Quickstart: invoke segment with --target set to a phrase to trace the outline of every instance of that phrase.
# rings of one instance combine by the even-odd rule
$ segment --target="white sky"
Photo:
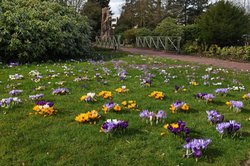
[[[112,17],[119,17],[120,15],[122,4],[124,4],[125,0],[110,0],[110,3],[109,4],[113,13],[114,13],[114,16]]]

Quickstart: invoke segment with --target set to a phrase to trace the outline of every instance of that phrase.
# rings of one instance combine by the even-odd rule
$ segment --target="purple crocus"
[[[116,104],[117,106],[117,104],[111,101],[109,103],[105,104],[105,107],[109,110],[113,109],[115,106]]]
[[[149,111],[148,110],[144,110],[140,113],[140,117],[143,118],[148,118],[149,116]]]
[[[167,126],[167,129],[171,132],[176,135],[179,135],[184,134],[186,138],[187,136],[188,138],[190,131],[188,127],[186,127],[186,123],[181,120],[178,120],[177,124],[171,124]]]
[[[175,91],[176,93],[183,90],[184,88],[184,86],[179,86],[175,85]]]
[[[229,89],[227,88],[219,88],[215,90],[215,93],[218,94],[222,94],[223,95],[228,93]]]
[[[12,90],[8,93],[10,94],[8,95],[15,96],[23,92],[23,90]]]
[[[237,101],[231,100],[230,103],[231,103],[231,107],[237,112],[240,112],[243,107],[244,106],[242,101]]]
[[[52,107],[54,106],[54,103],[52,102],[47,102],[43,100],[41,101],[36,102],[36,105],[41,106],[49,105],[47,106]]]
[[[141,85],[146,86],[151,86],[152,84],[152,78],[156,76],[150,73],[145,72],[143,76],[141,76]]]
[[[184,103],[185,105],[185,103],[179,100],[176,101],[176,102],[172,104],[175,108],[177,110],[181,108]]]
[[[200,158],[202,155],[202,150],[207,148],[207,147],[211,142],[211,140],[209,139],[193,139],[189,142],[187,143],[183,146],[186,150],[187,148],[186,155],[188,157],[193,154],[196,159]],[[191,150],[191,153],[189,153],[189,150]]]
[[[10,98],[4,98],[0,100],[0,104],[1,102],[0,106],[6,108],[10,108],[10,107],[18,104],[22,102],[21,99],[20,99],[17,97],[11,98],[13,97],[8,97]]]
[[[224,116],[219,114],[218,112],[214,110],[209,110],[211,111],[206,111],[208,115],[208,121],[209,121],[213,124],[219,123],[223,122],[224,118]]]
[[[101,128],[104,133],[108,133],[112,131],[114,127],[114,124],[109,122],[105,122],[102,126]]]
[[[112,120],[110,119],[106,121],[101,127],[101,131],[103,131],[105,133],[109,133],[117,131],[124,131],[128,126],[128,122],[126,121],[118,120],[114,119]]]
[[[19,66],[19,63],[17,62],[10,62],[8,66],[9,67],[14,67]]]
[[[208,94],[206,93],[197,93],[195,96],[195,98],[203,99],[204,96]]]
[[[29,99],[34,100],[36,100],[41,98],[45,95],[43,94],[37,94],[35,95],[31,95],[30,94]]]
[[[66,88],[59,88],[52,91],[53,96],[54,95],[63,95],[69,93],[69,90]]]
[[[220,134],[233,134],[237,132],[240,128],[241,127],[240,123],[239,123],[234,120],[230,120],[229,122],[224,122],[217,124],[216,129]]]
[[[41,101],[36,102],[36,105],[42,106],[46,104],[47,102],[43,100]]]
[[[125,69],[122,69],[122,70],[118,72],[118,77],[119,75],[120,80],[125,80],[127,76],[128,73],[127,72]]]
[[[159,110],[156,115],[156,118],[159,119],[163,119],[167,118],[167,117],[166,113],[162,110]]]
[[[203,96],[204,100],[207,100],[205,101],[210,102],[215,98],[213,94],[207,94]]]
[[[157,113],[157,114],[153,112],[149,112],[148,110],[142,110],[144,111],[140,112],[139,116],[143,119],[146,119],[146,122],[150,122],[151,126],[155,120],[155,122],[157,125],[159,121],[162,122],[163,122],[163,119],[167,118],[167,117],[166,113],[162,110],[159,110]]]

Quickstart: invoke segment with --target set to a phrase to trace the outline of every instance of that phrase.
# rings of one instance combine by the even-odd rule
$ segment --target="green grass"
[[[135,55],[131,56],[124,53],[100,52],[99,55],[95,54],[92,59],[103,59],[104,61],[93,64],[88,62],[67,62],[24,65],[13,68],[1,66],[0,73],[0,99],[7,97],[9,92],[13,88],[6,88],[7,84],[12,86],[15,81],[8,80],[8,75],[17,73],[24,75],[24,79],[15,82],[22,83],[15,88],[25,90],[19,97],[23,100],[22,104],[8,110],[0,107],[0,165],[121,165],[219,165],[238,165],[249,157],[250,141],[250,122],[245,120],[250,117],[250,100],[244,101],[244,109],[239,113],[231,112],[224,103],[229,100],[241,100],[242,95],[250,91],[250,74],[233,71],[224,72],[220,71],[215,74],[210,74],[211,78],[221,77],[225,80],[215,80],[210,82],[222,82],[222,86],[204,86],[201,76],[205,75],[207,66],[203,66],[176,61],[158,57],[151,57]],[[136,100],[140,110],[147,109],[155,112],[163,108],[167,114],[167,123],[172,123],[181,118],[191,130],[191,138],[209,138],[213,141],[197,164],[193,158],[182,158],[185,151],[182,147],[185,140],[170,133],[163,136],[159,133],[166,131],[161,124],[152,126],[141,121],[138,111],[116,113],[112,112],[104,115],[100,108],[108,101],[100,98],[94,103],[86,103],[80,102],[80,97],[89,92],[97,93],[103,90],[109,90],[113,92],[113,101],[120,103],[124,100]],[[206,110],[213,109],[224,115],[226,120],[235,120],[241,123],[240,135],[234,138],[228,137],[221,138],[214,126],[208,124]],[[48,117],[43,117],[34,114],[30,115],[35,102],[29,100],[28,95],[44,92],[46,101],[53,101],[58,110],[58,114]],[[199,92],[214,93],[215,88],[239,85],[233,82],[234,78],[246,87],[246,91],[230,91],[227,96],[216,96],[215,101],[209,104],[195,99],[194,95]],[[123,135],[114,135],[110,138],[99,132],[100,128],[105,119],[115,118],[129,121],[129,127]],[[103,117],[96,125],[82,124],[77,123],[74,119],[78,114],[86,112],[94,109],[99,110]],[[177,100],[182,100],[189,104],[192,109],[187,113],[170,114],[169,105]],[[144,72],[138,69],[144,66],[150,72],[156,75],[151,87],[141,87],[139,77]],[[63,96],[52,96],[52,89],[59,87],[54,83],[59,81],[66,81],[64,87],[70,89],[70,94]],[[120,61],[119,66],[127,70],[128,78],[124,81],[120,81],[112,61]],[[30,70],[37,70],[45,77],[38,83],[33,83],[28,75]],[[155,90],[162,91],[166,94],[166,98],[160,101],[149,98],[148,95]],[[158,73],[164,69],[177,79],[170,78],[169,83],[165,85],[163,76]],[[130,91],[125,94],[115,94],[115,89],[125,84]],[[53,79],[47,78],[47,69],[53,69],[56,73],[60,73],[60,77]],[[183,85],[189,90],[186,92],[174,93],[174,85]],[[62,65],[68,66],[75,74],[66,77]],[[78,76],[88,76],[91,80],[79,82],[72,81]],[[98,72],[103,76],[103,82],[97,82],[93,75]],[[33,89],[39,85],[46,85],[46,91],[38,92]],[[110,75],[105,75],[102,69],[104,66],[112,71]],[[199,82],[198,86],[189,85],[191,78]]]

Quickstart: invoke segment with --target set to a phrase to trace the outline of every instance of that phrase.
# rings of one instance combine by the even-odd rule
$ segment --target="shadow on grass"
[[[113,137],[116,138],[120,138],[124,139],[134,137],[136,135],[141,135],[145,134],[145,133],[138,129],[134,128],[130,128],[125,131],[125,132],[120,134],[120,133],[113,134],[112,138]]]
[[[243,108],[241,111],[241,113],[248,114],[250,114],[250,109]]]
[[[202,134],[202,133],[197,131],[192,128],[188,128],[190,129],[190,137],[193,138],[202,138],[204,134]]]
[[[90,55],[87,58],[91,59],[95,61],[108,61],[114,59],[121,58],[128,55],[127,54],[127,53],[122,52],[118,50],[116,51],[117,50],[107,49],[98,49],[98,50],[94,52]]]
[[[217,148],[212,148],[208,147],[204,153],[205,157],[206,155],[207,162],[212,163],[216,162],[215,161],[215,158],[222,156],[223,152],[223,151]]]
[[[187,113],[188,114],[195,114],[199,113],[199,110],[191,108]]]
[[[226,96],[231,98],[235,98],[235,95],[231,94],[227,94]]]
[[[246,137],[250,137],[250,132],[241,132],[240,135],[242,136],[239,136],[245,138]]]
[[[225,102],[219,101],[213,101],[213,103],[219,106],[223,106],[226,105]]]

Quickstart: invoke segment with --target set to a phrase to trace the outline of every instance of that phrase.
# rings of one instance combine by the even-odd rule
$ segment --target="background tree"
[[[144,27],[151,29],[154,29],[157,24],[164,19],[165,16],[164,11],[163,4],[162,6],[161,0],[127,0],[122,8],[122,10],[121,15],[118,21],[117,32],[119,32],[135,27],[135,26],[139,28]]]
[[[167,15],[173,18],[176,18],[178,22],[187,25],[185,24],[190,24],[194,23],[195,19],[207,9],[209,0],[168,0],[168,2],[164,4],[167,12]]]
[[[222,46],[228,46],[237,45],[241,44],[242,35],[250,32],[249,16],[245,11],[244,9],[239,6],[236,6],[230,2],[220,1],[219,1],[209,8],[206,13],[203,14],[200,18],[198,22],[198,25],[200,29],[200,39],[204,42],[208,44],[208,45],[215,44]]]
[[[74,7],[77,12],[80,12],[83,6],[86,2],[88,0],[56,0],[56,2],[59,2],[61,4],[70,6]]]
[[[110,0],[97,0],[101,6],[102,8],[107,7],[109,7],[109,4]]]
[[[81,14],[88,17],[89,23],[92,28],[91,31],[91,40],[94,41],[96,36],[99,36],[100,34],[101,25],[102,7],[100,3],[96,0],[88,0],[84,5],[81,11]]]

